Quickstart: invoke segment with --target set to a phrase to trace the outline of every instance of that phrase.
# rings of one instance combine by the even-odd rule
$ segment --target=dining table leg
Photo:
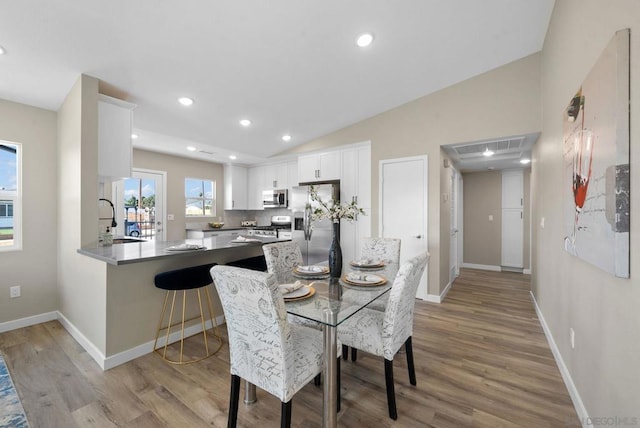
[[[323,406],[323,428],[333,428],[337,427],[337,364],[337,314],[330,309],[326,309],[323,314],[324,364]]]
[[[244,382],[245,387],[244,404],[251,405],[249,404],[253,404],[257,401],[256,392],[256,386],[246,380]]]

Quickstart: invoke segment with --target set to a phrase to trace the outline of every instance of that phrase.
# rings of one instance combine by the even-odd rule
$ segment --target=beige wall
[[[56,283],[56,221],[57,217],[56,206],[56,113],[8,101],[0,100],[0,139],[22,144],[23,222],[23,232],[22,251],[0,252],[0,323],[49,312],[56,310],[58,306]],[[9,287],[20,284],[22,297],[14,299],[9,299]]]
[[[464,211],[463,216],[464,226],[463,263],[493,266],[499,267],[501,263],[502,215],[502,171],[484,171],[484,172],[463,173],[464,184],[463,201]],[[524,200],[523,205],[523,269],[530,269],[530,169],[528,168],[523,171]],[[493,215],[493,220],[489,222],[489,215]]]
[[[378,208],[379,160],[426,154],[429,158],[429,180],[428,245],[431,256],[429,264],[429,294],[439,295],[448,284],[449,247],[447,238],[445,246],[441,247],[441,230],[445,225],[441,223],[441,176],[442,162],[441,145],[509,136],[540,131],[541,118],[540,103],[540,56],[535,54],[419,99],[317,139],[293,150],[297,153],[364,141],[372,141],[372,235],[378,234]],[[449,220],[445,215],[447,227]]]
[[[141,150],[133,150],[133,167],[167,172],[166,207],[166,213],[175,215],[175,220],[166,222],[167,231],[166,240],[177,240],[186,239],[185,222],[210,222],[211,218],[201,217],[191,217],[187,220],[185,216],[184,180],[188,177],[213,180],[216,184],[216,216],[224,216],[224,200],[223,165]]]
[[[562,161],[562,114],[569,101],[616,31],[631,27],[631,153],[631,225],[640,224],[640,213],[636,202],[640,200],[638,173],[640,169],[640,151],[636,150],[640,125],[640,91],[637,85],[640,72],[640,3],[636,0],[601,1],[597,0],[557,0],[544,46],[542,66],[542,106],[544,113],[543,132],[534,152],[532,181],[535,192],[533,204],[533,292],[589,416],[594,417],[640,417],[640,369],[638,363],[640,352],[640,274],[640,234],[638,228],[632,226],[630,238],[631,279],[619,279],[581,260],[569,255],[563,250]],[[575,348],[571,350],[569,328],[575,329]],[[542,218],[546,220],[544,229],[539,225]]]
[[[501,190],[502,184],[502,176],[501,171],[486,171],[486,172],[463,173],[464,186],[463,199],[464,212],[463,261],[466,263],[495,266],[501,266],[501,244],[502,194]],[[489,221],[489,215],[493,215],[493,221]]]
[[[103,355],[106,350],[106,268],[105,263],[77,254],[77,249],[89,242],[95,242],[98,229],[97,141],[97,115],[98,83],[97,79],[82,75],[70,91],[58,112],[58,144],[57,161],[59,166],[57,183],[58,193],[58,225],[57,229],[58,283],[59,309],[62,315],[78,329],[79,333],[90,341]]]

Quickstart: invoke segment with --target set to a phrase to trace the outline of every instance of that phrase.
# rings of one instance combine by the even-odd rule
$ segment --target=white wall
[[[640,354],[640,232],[634,225],[640,224],[640,213],[636,202],[640,200],[640,151],[636,150],[640,125],[640,91],[637,86],[640,69],[640,3],[636,0],[562,0],[556,1],[542,56],[542,90],[543,132],[535,148],[532,168],[533,208],[533,292],[587,412],[590,417],[635,417],[640,424],[640,366],[637,359]],[[617,30],[631,27],[631,225],[630,245],[631,251],[631,279],[619,279],[563,251],[562,160],[562,113],[603,50]],[[575,329],[575,348],[571,350],[569,328]],[[545,228],[539,225],[544,216]]]

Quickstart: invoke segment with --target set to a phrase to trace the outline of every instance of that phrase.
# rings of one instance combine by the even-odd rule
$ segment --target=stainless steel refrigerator
[[[314,209],[320,205],[316,202],[311,200],[309,191],[310,185],[304,185],[302,186],[294,187],[290,196],[290,207],[293,217],[292,240],[298,243],[301,249],[304,262],[305,265],[316,264],[327,264],[328,260],[329,250],[332,241],[333,233],[333,226],[331,221],[327,219],[317,220],[311,221],[311,215]],[[314,184],[318,194],[324,203],[333,200],[331,199],[339,200],[339,182],[334,183]]]

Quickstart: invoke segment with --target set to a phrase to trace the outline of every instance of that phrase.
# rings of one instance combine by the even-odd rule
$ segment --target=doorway
[[[382,160],[380,162],[380,216],[379,233],[381,237],[397,238],[401,239],[401,263],[428,249],[427,229],[428,199],[428,160],[426,156]],[[416,298],[427,299],[427,292],[428,266],[424,273],[417,291]]]
[[[132,177],[113,182],[113,194],[118,224],[115,235],[137,237],[150,241],[158,240],[162,241],[166,240],[164,203],[165,195],[166,172],[138,169],[133,169]]]

